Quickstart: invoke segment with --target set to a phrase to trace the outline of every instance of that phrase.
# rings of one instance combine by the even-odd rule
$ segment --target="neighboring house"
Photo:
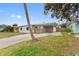
[[[71,28],[74,34],[75,33],[79,33],[79,22],[72,22],[71,24]]]
[[[31,25],[31,26],[33,33],[50,33],[58,31],[57,30],[58,24],[54,23],[48,23],[44,24],[39,24]],[[28,25],[23,25],[25,26],[19,26],[19,32],[24,33],[29,33],[29,29]]]
[[[70,22],[67,22],[67,26],[72,32],[73,33],[79,33],[79,21],[74,20]]]
[[[0,25],[0,33],[4,28],[4,26],[2,25]]]

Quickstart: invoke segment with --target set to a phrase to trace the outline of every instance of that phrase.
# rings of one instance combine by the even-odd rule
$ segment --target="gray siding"
[[[74,33],[79,33],[79,23],[72,23],[71,26],[72,24],[72,29]]]

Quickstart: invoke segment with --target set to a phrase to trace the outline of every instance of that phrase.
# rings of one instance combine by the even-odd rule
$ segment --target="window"
[[[22,30],[22,27],[19,29]]]
[[[26,29],[27,30],[29,30],[28,26]]]

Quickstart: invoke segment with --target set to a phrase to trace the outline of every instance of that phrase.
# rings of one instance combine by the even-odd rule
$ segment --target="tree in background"
[[[67,28],[67,24],[65,23],[64,23],[60,25],[62,26],[60,27]]]
[[[14,30],[15,28],[18,33],[18,25],[17,24],[13,24],[13,26],[9,25],[7,25],[3,24],[4,30],[3,28],[2,32],[14,32]]]
[[[13,24],[13,26],[19,26],[17,24]]]
[[[5,25],[5,27],[2,32],[12,32],[11,29],[12,31],[12,27],[9,25]]]
[[[79,21],[79,3],[46,3],[44,6],[44,12],[46,16],[50,11],[51,13],[51,17],[56,17],[56,18],[60,20],[58,21],[67,21],[65,22],[67,26],[67,27],[71,33],[72,31],[73,33],[71,24],[75,23],[73,22],[78,23]]]
[[[69,22],[73,21],[77,22],[79,18],[79,4],[77,3],[48,3],[44,5],[44,12],[47,16],[48,12],[51,12],[51,17],[57,17],[55,18],[62,20],[60,21],[66,20],[67,21],[71,21]]]
[[[18,27],[18,25],[17,24],[13,24],[12,28],[12,32],[19,32]]]

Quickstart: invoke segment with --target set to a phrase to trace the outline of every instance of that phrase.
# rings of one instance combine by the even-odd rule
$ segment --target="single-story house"
[[[74,34],[75,33],[79,33],[79,22],[72,22],[71,24],[71,28]]]
[[[2,25],[0,25],[0,33],[4,28],[4,26]]]
[[[39,24],[31,25],[31,26],[33,33],[50,33],[58,31],[57,30],[58,24],[56,23],[47,23],[43,24]],[[19,31],[19,32],[24,33],[29,33],[30,31],[28,25],[22,25],[24,26],[20,26],[18,27]]]

